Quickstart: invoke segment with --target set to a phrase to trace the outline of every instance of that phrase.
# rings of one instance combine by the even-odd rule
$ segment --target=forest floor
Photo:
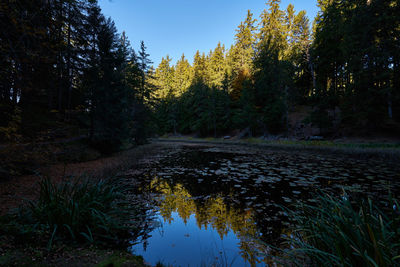
[[[0,179],[0,215],[4,215],[21,205],[26,199],[33,200],[38,196],[38,187],[41,177],[48,177],[55,181],[61,181],[67,177],[86,175],[90,177],[110,177],[119,173],[140,174],[168,153],[177,151],[183,146],[223,146],[233,150],[241,148],[237,146],[244,146],[248,149],[306,150],[317,153],[349,154],[356,157],[369,158],[383,158],[391,161],[400,162],[400,144],[395,142],[387,143],[361,142],[353,143],[326,141],[302,141],[247,139],[242,140],[206,139],[201,139],[186,137],[153,139],[149,144],[129,149],[107,157],[101,157],[94,160],[44,165],[35,170],[37,174],[22,175],[7,179]],[[139,261],[128,253],[123,251],[110,249],[106,250],[93,247],[79,248],[61,247],[49,253],[45,248],[14,248],[7,242],[7,238],[0,236],[0,265],[14,262],[18,265],[24,265],[29,266],[33,265],[68,266],[95,265],[101,262],[115,262],[115,259],[125,259],[125,266],[140,266]],[[16,263],[17,259],[24,259],[24,261]]]

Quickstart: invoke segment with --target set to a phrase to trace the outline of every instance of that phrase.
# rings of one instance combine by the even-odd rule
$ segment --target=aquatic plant
[[[309,204],[299,203],[290,213],[291,218],[296,222],[292,236],[286,237],[286,242],[289,248],[284,251],[284,257],[280,259],[283,263],[298,266],[309,265],[314,266],[400,266],[400,216],[397,202],[389,197],[387,208],[380,208],[370,199],[363,200],[356,204],[352,203],[348,198],[337,198],[327,195],[321,195],[316,198],[316,204]]]

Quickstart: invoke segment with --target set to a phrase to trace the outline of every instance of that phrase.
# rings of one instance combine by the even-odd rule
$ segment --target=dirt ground
[[[89,175],[95,177],[105,177],[108,175],[115,175],[120,172],[128,170],[134,171],[136,165],[146,165],[157,160],[157,156],[162,149],[167,145],[156,143],[142,146],[118,153],[111,156],[85,162],[64,164],[60,164],[52,165],[40,168],[38,173],[34,175],[27,175],[11,178],[5,181],[0,182],[0,216],[22,204],[25,199],[32,200],[38,195],[38,189],[39,181],[44,177],[48,177],[54,181],[61,181],[69,178],[73,176]]]

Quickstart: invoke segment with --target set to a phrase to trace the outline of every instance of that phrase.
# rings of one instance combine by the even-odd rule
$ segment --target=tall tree
[[[236,76],[240,70],[244,69],[251,70],[252,68],[252,64],[254,56],[254,50],[256,39],[255,32],[256,28],[255,25],[256,21],[253,17],[253,14],[248,10],[247,16],[244,22],[241,22],[236,31],[235,39],[235,43],[232,48],[233,66],[232,65],[234,76]]]
[[[285,20],[285,16],[284,12],[280,8],[280,0],[268,0],[267,2],[268,10],[266,9],[262,12],[261,17],[259,33],[259,41],[258,52],[260,52],[265,46],[270,44],[274,46],[279,55],[279,59],[282,59],[284,55],[284,52],[287,46],[287,42],[286,37],[284,26]]]
[[[223,82],[225,75],[226,71],[225,52],[225,47],[219,42],[216,48],[211,52],[210,53],[208,60],[208,70],[209,82],[210,86],[216,87],[218,88],[222,88]]]
[[[395,80],[396,58],[398,58],[398,40],[399,32],[396,25],[399,25],[398,6],[395,1],[354,1],[345,2],[337,1],[318,1],[321,9],[317,20],[313,48],[315,56],[317,79],[317,93],[320,99],[330,99],[334,101],[328,101],[329,107],[340,106],[342,111],[342,118],[345,123],[362,128],[375,128],[384,127],[384,124],[396,117],[393,113],[393,103],[397,101],[398,92],[393,85]]]
[[[174,78],[174,85],[175,89],[177,92],[177,96],[179,96],[186,92],[190,85],[191,85],[193,77],[193,71],[191,66],[187,59],[186,59],[184,54],[182,54],[181,59],[177,61],[175,69]]]
[[[138,93],[140,96],[143,102],[150,97],[150,92],[151,88],[149,88],[146,78],[148,77],[150,66],[154,63],[150,60],[149,55],[146,50],[148,49],[146,47],[143,40],[141,43],[139,53],[137,58],[138,62],[139,69],[141,73],[141,79],[140,90]]]
[[[201,53],[197,50],[194,56],[193,65],[193,69],[194,75],[193,79],[196,81],[200,80],[207,81],[207,72],[206,57],[204,53],[200,54]]]
[[[161,62],[155,71],[155,77],[157,82],[158,92],[158,96],[162,99],[169,95],[175,95],[175,89],[173,86],[174,72],[174,68],[175,67],[171,66],[170,67],[171,59],[168,55],[164,58],[162,58]]]

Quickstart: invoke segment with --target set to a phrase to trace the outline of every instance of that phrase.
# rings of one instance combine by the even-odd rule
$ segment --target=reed
[[[299,203],[289,214],[296,224],[290,237],[286,238],[287,247],[281,260],[286,265],[302,266],[306,265],[311,266],[400,266],[400,218],[398,202],[389,197],[387,208],[383,209],[374,204],[370,198],[355,204],[346,198],[337,198],[327,195],[319,195],[315,204],[309,204]]]

